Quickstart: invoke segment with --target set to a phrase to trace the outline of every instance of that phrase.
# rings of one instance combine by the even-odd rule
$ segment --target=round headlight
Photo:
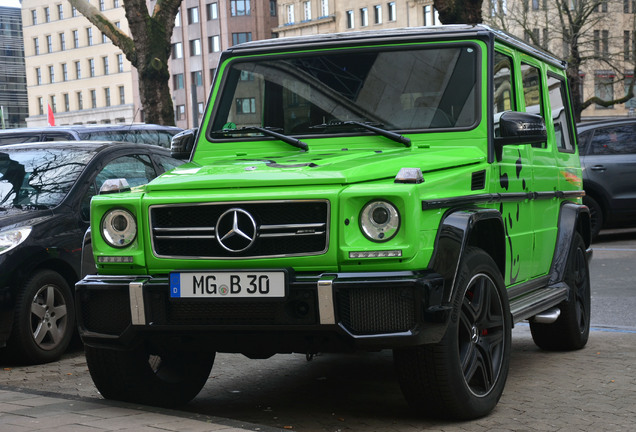
[[[398,231],[400,224],[400,216],[395,206],[389,202],[385,201],[373,201],[366,204],[362,210],[360,216],[360,226],[363,233],[369,240],[380,242],[389,240],[395,236]]]
[[[122,209],[115,209],[107,212],[102,219],[101,228],[102,236],[106,243],[113,247],[120,248],[128,246],[136,239],[137,227],[135,218],[129,211]]]

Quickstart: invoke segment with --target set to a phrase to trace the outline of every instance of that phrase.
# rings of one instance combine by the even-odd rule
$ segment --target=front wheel
[[[395,350],[394,359],[401,388],[409,404],[417,411],[429,416],[468,420],[481,417],[492,411],[502,395],[508,372],[511,347],[511,318],[503,279],[498,268],[490,256],[479,248],[468,248],[461,263],[450,322],[445,335],[439,343]]]
[[[209,376],[215,357],[215,353],[171,352],[153,355],[141,345],[131,350],[123,350],[107,349],[85,346],[86,359],[90,374],[96,386],[104,398],[164,407],[174,407],[185,404],[194,398],[204,386]]]
[[[589,337],[591,309],[591,293],[589,277],[589,270],[584,241],[578,231],[573,238],[567,261],[564,280],[569,287],[569,298],[558,305],[561,313],[558,319],[553,323],[547,324],[530,321],[531,334],[536,345],[544,350],[574,350],[583,348],[586,344]]]
[[[12,353],[19,361],[31,364],[51,362],[60,358],[67,348],[73,336],[75,329],[75,317],[73,297],[68,282],[57,272],[50,270],[41,270],[34,273],[20,288],[16,296],[15,317],[11,337],[8,342],[8,346]]]

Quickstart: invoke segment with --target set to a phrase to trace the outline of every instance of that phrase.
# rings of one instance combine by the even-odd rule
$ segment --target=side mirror
[[[197,127],[193,129],[185,130],[173,136],[171,142],[171,156],[177,159],[185,160],[189,160],[193,149],[198,130]]]
[[[544,119],[539,115],[525,112],[507,111],[502,113],[496,126],[498,133],[494,140],[498,159],[501,159],[502,147],[506,145],[519,144],[539,144],[547,141],[547,132]]]

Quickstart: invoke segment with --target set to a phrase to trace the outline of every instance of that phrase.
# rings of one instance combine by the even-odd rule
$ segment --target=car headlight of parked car
[[[136,220],[133,214],[125,209],[118,208],[108,211],[103,217],[101,223],[101,231],[104,241],[109,245],[116,248],[122,248],[128,246],[135,240],[137,232],[137,225]]]
[[[360,215],[360,226],[363,233],[369,240],[380,242],[387,241],[394,237],[400,226],[400,216],[396,207],[391,202],[380,200],[375,200],[366,204],[363,208]]]
[[[7,252],[12,249],[16,247],[23,242],[24,242],[31,232],[32,228],[29,226],[24,227],[0,230],[0,255]]]

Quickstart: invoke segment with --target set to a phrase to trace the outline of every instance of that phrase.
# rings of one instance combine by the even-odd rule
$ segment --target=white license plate
[[[170,297],[175,298],[281,298],[285,296],[285,272],[279,271],[217,271],[215,272],[183,272],[170,274]]]

